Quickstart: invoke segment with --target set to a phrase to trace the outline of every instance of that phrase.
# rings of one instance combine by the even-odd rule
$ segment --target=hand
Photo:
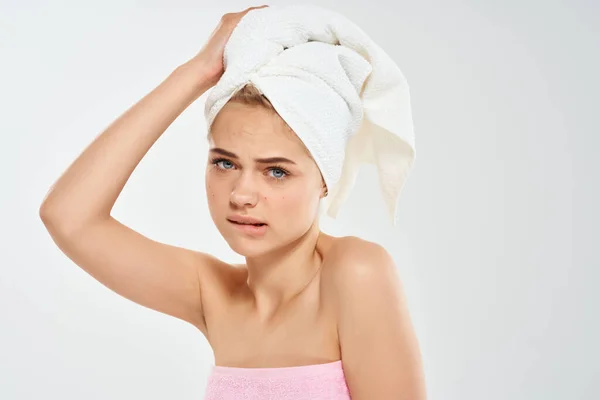
[[[268,5],[252,7],[240,12],[234,13],[228,13],[223,15],[219,23],[204,46],[198,54],[187,63],[197,65],[202,71],[203,78],[208,85],[213,86],[219,81],[224,71],[223,58],[224,48],[238,22],[251,10],[268,7]]]

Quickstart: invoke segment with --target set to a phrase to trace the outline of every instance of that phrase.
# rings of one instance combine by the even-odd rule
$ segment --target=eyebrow
[[[267,164],[272,163],[288,163],[296,165],[297,164],[293,161],[284,157],[272,157],[268,158],[255,158],[254,161],[258,163],[263,163]],[[226,156],[236,159],[240,159],[236,154],[221,148],[213,148],[208,151],[213,153],[217,153]]]

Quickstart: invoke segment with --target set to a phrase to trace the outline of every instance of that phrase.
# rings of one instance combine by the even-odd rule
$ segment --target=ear
[[[323,188],[322,196],[320,197],[326,197],[328,195],[328,191],[327,186],[323,183],[322,190]]]

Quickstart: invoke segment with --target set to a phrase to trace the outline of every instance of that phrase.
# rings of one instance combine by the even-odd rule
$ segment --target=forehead
[[[301,141],[278,114],[259,106],[251,106],[234,102],[230,102],[222,108],[216,117],[212,125],[209,140],[213,146],[243,151],[260,152],[268,152],[275,151],[298,156],[302,154],[309,156],[308,152]]]

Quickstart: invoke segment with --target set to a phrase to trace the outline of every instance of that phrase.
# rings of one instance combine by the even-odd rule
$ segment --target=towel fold
[[[238,22],[224,49],[224,74],[208,95],[205,105],[206,124],[209,130],[217,114],[236,91],[251,82],[268,98],[276,110],[309,150],[321,172],[328,189],[328,196],[323,199],[326,214],[334,219],[353,187],[361,164],[370,163],[376,166],[382,195],[393,225],[396,221],[398,199],[413,165],[416,155],[409,87],[403,74],[394,61],[355,24],[339,13],[312,4],[276,5],[250,11]]]

